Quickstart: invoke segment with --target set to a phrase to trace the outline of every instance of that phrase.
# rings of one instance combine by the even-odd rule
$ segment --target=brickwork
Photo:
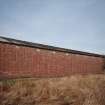
[[[62,52],[56,51],[47,50],[43,49],[34,48],[22,46],[19,46],[12,44],[11,45],[9,44],[0,43],[0,76],[36,76],[40,77],[50,76],[62,76],[74,74],[81,73],[81,74],[94,73],[102,73],[103,69],[104,62],[104,58],[100,57],[89,56],[85,55],[75,54]]]

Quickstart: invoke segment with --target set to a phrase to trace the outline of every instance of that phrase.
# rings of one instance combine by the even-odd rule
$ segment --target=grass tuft
[[[2,89],[0,93],[0,105],[105,105],[105,76],[104,74],[102,75],[87,75],[81,76],[83,75],[77,75],[68,77],[56,78],[43,78],[35,79],[37,78],[23,79],[10,80],[2,81],[0,82],[2,86]]]

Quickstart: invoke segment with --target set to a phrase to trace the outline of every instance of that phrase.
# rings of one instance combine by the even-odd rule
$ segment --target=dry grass
[[[37,79],[33,78],[27,79],[22,79],[12,80],[2,81],[1,84],[3,84],[3,88],[0,89],[2,90],[0,93],[0,105],[105,105],[105,75],[86,75],[84,76],[76,75],[74,76],[58,78],[45,78]]]

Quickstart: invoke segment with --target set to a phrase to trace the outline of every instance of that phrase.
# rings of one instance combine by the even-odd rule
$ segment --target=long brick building
[[[80,74],[99,73],[103,73],[105,66],[105,56],[103,55],[96,54],[79,51],[78,51],[67,49],[56,47],[40,44],[38,44],[30,42],[22,41],[14,39],[2,37],[0,37],[0,77],[28,77],[32,76],[37,77],[50,77],[61,76],[65,76],[73,74]]]

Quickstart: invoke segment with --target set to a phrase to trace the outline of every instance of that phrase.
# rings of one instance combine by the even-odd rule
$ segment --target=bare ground
[[[23,79],[5,80],[0,82],[1,86],[0,97],[0,105],[105,105],[105,75],[99,74],[101,75],[87,75],[81,76],[83,75],[77,75],[68,77],[56,78],[43,78],[35,79],[37,78]]]

